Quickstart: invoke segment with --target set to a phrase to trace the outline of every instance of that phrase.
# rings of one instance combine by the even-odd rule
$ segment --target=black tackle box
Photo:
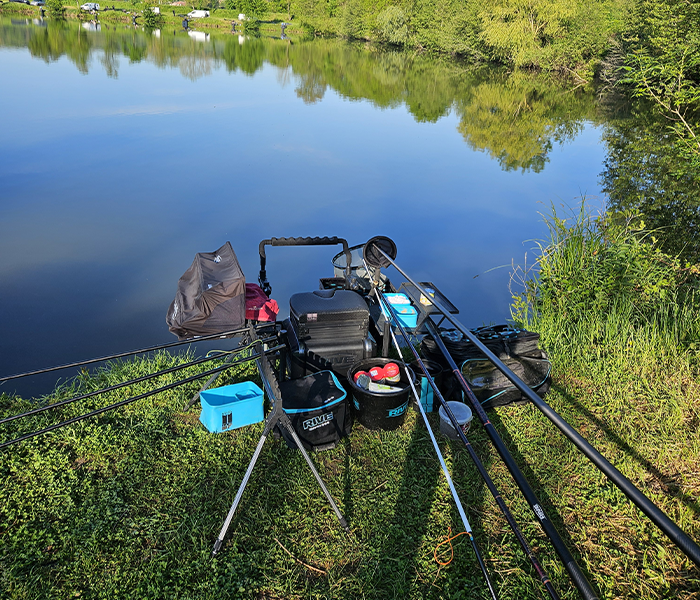
[[[287,339],[290,352],[290,373],[292,378],[302,377],[308,374],[322,370],[331,370],[344,379],[350,366],[356,362],[376,355],[376,345],[368,333],[370,317],[367,304],[361,295],[353,291],[334,289],[294,294],[290,299],[290,318],[287,324]]]

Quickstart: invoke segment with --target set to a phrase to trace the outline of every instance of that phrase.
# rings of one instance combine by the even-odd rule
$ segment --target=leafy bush
[[[260,33],[260,22],[258,19],[247,17],[242,23],[241,30],[247,35],[257,37]]]
[[[405,13],[401,8],[392,5],[385,8],[377,17],[377,23],[380,35],[384,41],[398,45],[403,45],[408,42],[409,32],[408,20]]]
[[[360,0],[346,0],[340,21],[340,32],[342,36],[352,39],[362,37],[363,31],[362,17],[363,9],[362,4]]]
[[[65,9],[63,5],[62,0],[46,0],[46,6],[50,14],[55,17],[61,17],[65,15]]]
[[[145,27],[152,29],[159,27],[163,20],[161,15],[153,10],[150,6],[146,6],[143,11],[143,15]]]
[[[268,10],[267,0],[238,0],[237,4],[239,11],[246,15],[247,19],[260,21],[265,18]]]
[[[631,86],[634,95],[651,100],[659,112],[672,121],[671,128],[682,145],[696,157],[700,156],[700,68],[700,4],[696,2],[685,2],[678,0],[639,0],[637,7],[628,56],[625,68],[626,76],[623,81]]]

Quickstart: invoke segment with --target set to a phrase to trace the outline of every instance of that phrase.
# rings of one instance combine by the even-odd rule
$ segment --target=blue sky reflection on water
[[[99,62],[101,51],[94,51],[87,76],[64,57],[48,65],[22,49],[0,49],[0,69],[5,83],[0,106],[4,118],[0,149],[0,375],[174,340],[163,321],[179,277],[198,251],[211,251],[230,239],[249,281],[257,280],[259,240],[273,236],[338,235],[355,245],[381,233],[397,242],[399,263],[416,278],[433,280],[460,309],[467,325],[504,321],[509,315],[508,269],[485,270],[523,260],[534,239],[546,234],[538,211],[547,211],[550,202],[574,204],[582,193],[601,206],[598,179],[605,156],[599,129],[588,123],[573,142],[554,146],[543,172],[504,171],[487,153],[471,150],[457,129],[459,121],[454,111],[434,123],[418,123],[403,105],[381,109],[368,100],[349,101],[328,87],[321,101],[308,105],[296,94],[296,75],[267,64],[252,76],[214,66],[208,75],[191,82],[176,68],[159,68],[149,62],[131,63],[121,56],[117,80],[108,77]],[[291,293],[316,289],[318,277],[330,275],[335,248],[275,248],[268,251],[268,271],[275,297],[285,311]],[[24,388],[29,394],[46,390],[46,381]]]

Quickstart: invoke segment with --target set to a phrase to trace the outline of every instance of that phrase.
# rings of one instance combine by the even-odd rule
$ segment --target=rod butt
[[[571,561],[565,565],[565,566],[574,584],[579,591],[584,600],[599,600],[592,588],[575,561]]]

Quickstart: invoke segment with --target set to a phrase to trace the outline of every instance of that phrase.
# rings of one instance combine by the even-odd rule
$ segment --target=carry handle
[[[260,263],[261,266],[258,280],[263,291],[269,297],[271,293],[271,287],[266,275],[266,261],[265,246],[302,246],[333,245],[342,244],[347,263],[345,272],[347,289],[351,272],[351,256],[348,243],[345,239],[336,237],[306,237],[274,238],[262,240],[259,245]]]

